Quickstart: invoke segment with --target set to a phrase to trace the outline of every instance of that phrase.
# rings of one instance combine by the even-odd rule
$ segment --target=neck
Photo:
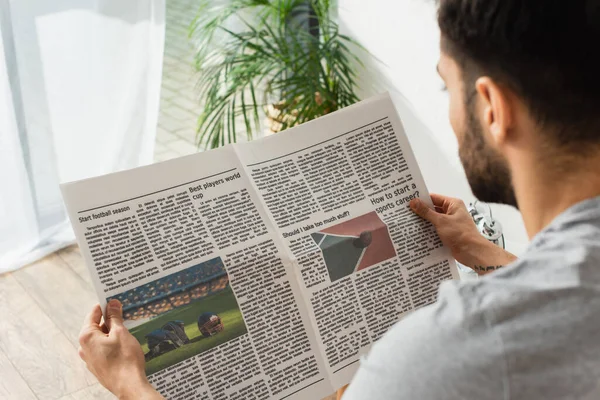
[[[600,196],[600,151],[593,156],[565,162],[561,162],[554,158],[524,163],[516,171],[523,171],[513,175],[513,183],[518,203],[528,235],[530,239],[551,223],[553,219],[575,204],[585,200]],[[558,167],[548,164],[555,163],[561,167]]]

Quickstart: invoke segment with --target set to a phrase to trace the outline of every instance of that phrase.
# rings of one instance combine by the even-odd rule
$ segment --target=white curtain
[[[81,179],[151,163],[158,115],[164,41],[165,0],[0,0],[0,141],[0,273],[18,268],[73,242],[73,235],[63,205],[58,184],[62,182]]]

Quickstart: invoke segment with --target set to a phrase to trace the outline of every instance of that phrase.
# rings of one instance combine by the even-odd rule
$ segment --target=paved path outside
[[[198,0],[168,0],[166,4],[166,25],[165,48],[163,67],[163,76],[159,117],[155,151],[155,161],[163,161],[173,158],[198,152],[195,142],[195,132],[196,122],[200,112],[200,108],[194,88],[196,81],[193,64],[193,56],[194,52],[188,36],[189,26],[196,14],[199,4]]]

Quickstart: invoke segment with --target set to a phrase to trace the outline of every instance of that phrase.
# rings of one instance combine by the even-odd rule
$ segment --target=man
[[[438,20],[441,30],[441,56],[438,68],[450,95],[450,120],[459,142],[460,156],[474,194],[483,201],[504,203],[520,207],[531,244],[521,260],[481,239],[461,201],[437,195],[432,196],[435,211],[418,201],[411,203],[413,210],[432,223],[457,260],[479,272],[511,264],[473,282],[447,282],[441,285],[438,303],[415,312],[397,324],[375,346],[362,363],[343,399],[600,399],[600,178],[600,81],[594,56],[600,42],[600,0],[440,0]],[[122,327],[118,304],[108,308],[109,335],[101,334],[99,307],[95,308],[81,336],[83,358],[102,383],[122,398],[127,398],[126,384],[136,388],[138,399],[155,397],[143,375],[143,356],[135,340]]]

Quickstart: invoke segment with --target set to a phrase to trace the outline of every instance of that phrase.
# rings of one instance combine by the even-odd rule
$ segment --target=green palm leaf
[[[339,33],[338,26],[330,17],[330,0],[229,0],[226,5],[215,4],[214,0],[202,0],[197,16],[190,27],[190,37],[196,46],[195,63],[198,73],[196,88],[204,112],[198,117],[197,132],[198,147],[213,148],[236,142],[240,136],[250,140],[259,135],[261,117],[269,107],[269,117],[276,123],[271,130],[279,131],[311,120],[357,102],[356,67],[362,67],[360,60],[350,49],[350,44],[361,47],[350,38]],[[313,10],[303,22],[317,22],[318,34],[308,31],[298,15]],[[230,29],[232,20],[242,29]]]

